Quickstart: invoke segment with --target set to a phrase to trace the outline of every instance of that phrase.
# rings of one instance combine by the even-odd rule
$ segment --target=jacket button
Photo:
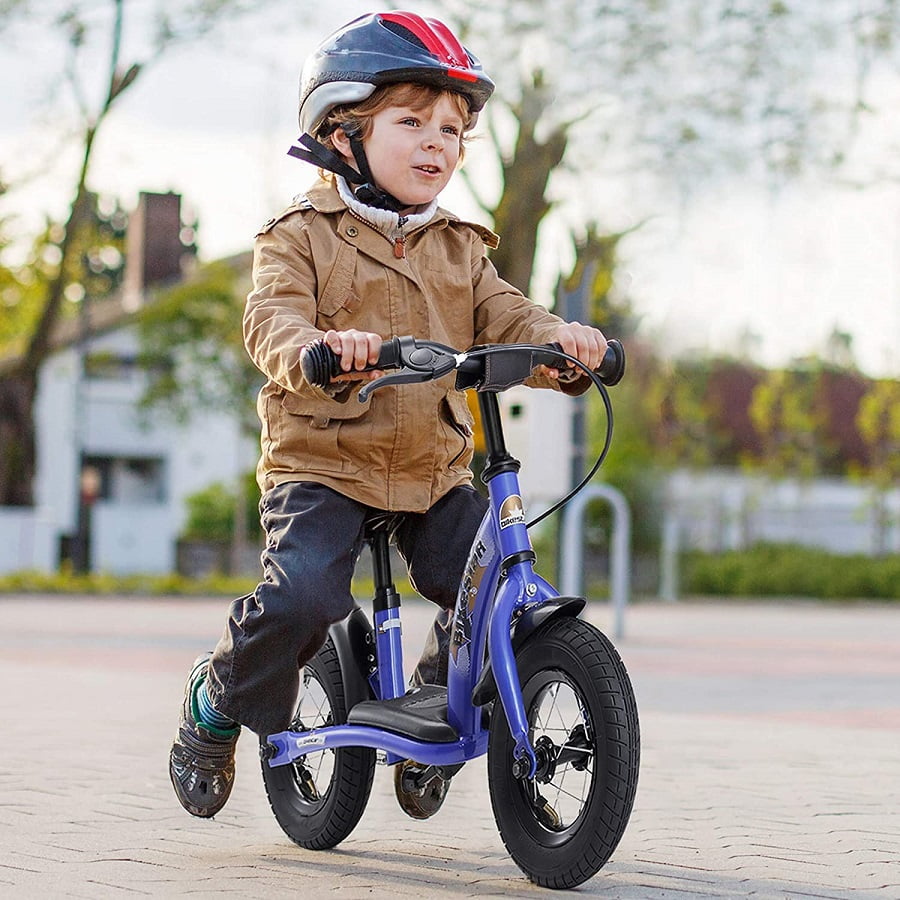
[[[349,237],[355,237],[359,234],[357,227],[353,226],[349,226],[346,232]]]

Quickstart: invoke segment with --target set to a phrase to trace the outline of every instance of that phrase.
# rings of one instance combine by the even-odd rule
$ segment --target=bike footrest
[[[449,723],[447,715],[447,688],[434,685],[422,685],[395,699],[380,701],[376,700],[360,702],[351,709],[347,718],[348,724],[371,726],[419,740],[437,743],[457,742],[459,735]]]

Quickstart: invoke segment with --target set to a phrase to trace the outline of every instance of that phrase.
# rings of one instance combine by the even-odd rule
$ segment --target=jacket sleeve
[[[257,236],[254,249],[253,272],[253,287],[246,301],[243,319],[244,344],[253,362],[269,380],[292,392],[329,399],[342,399],[339,395],[349,393],[346,384],[323,388],[310,385],[303,376],[300,364],[300,353],[303,346],[324,335],[315,325],[317,280],[307,231],[300,216],[295,215],[265,228]]]
[[[495,268],[485,254],[481,240],[476,237],[473,243],[472,270],[474,293],[474,318],[476,343],[546,343],[555,340],[556,329],[565,321],[526,297],[518,290],[500,277]],[[578,395],[585,392],[591,384],[585,375],[578,376],[570,369],[568,373],[561,373],[559,381],[538,375],[525,382],[530,386],[556,389],[570,395]]]

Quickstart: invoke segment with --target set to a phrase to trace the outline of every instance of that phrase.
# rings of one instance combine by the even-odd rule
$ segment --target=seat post
[[[374,519],[368,523],[365,535],[372,555],[374,583],[373,618],[377,672],[369,678],[378,700],[385,700],[402,696],[405,692],[400,613],[401,600],[392,579],[390,563],[390,540],[398,521],[397,517],[388,515]]]
[[[380,612],[400,606],[400,596],[396,589],[392,579],[390,560],[390,532],[386,529],[377,529],[370,535],[369,540],[373,563],[374,591],[374,612]]]

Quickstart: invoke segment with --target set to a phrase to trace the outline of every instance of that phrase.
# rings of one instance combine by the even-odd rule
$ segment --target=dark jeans
[[[353,607],[350,584],[355,563],[361,551],[364,522],[375,511],[324,486],[309,482],[284,483],[265,493],[260,504],[261,520],[268,539],[262,555],[263,579],[252,594],[233,601],[224,634],[215,649],[211,662],[209,684],[211,698],[217,709],[263,736],[289,727],[299,690],[299,670],[326,641],[328,626],[346,617]],[[416,683],[446,683],[450,626],[458,587],[471,544],[488,503],[473,487],[456,487],[423,514],[406,513],[396,533],[397,546],[408,567],[411,580],[417,591],[440,608],[413,678]]]

